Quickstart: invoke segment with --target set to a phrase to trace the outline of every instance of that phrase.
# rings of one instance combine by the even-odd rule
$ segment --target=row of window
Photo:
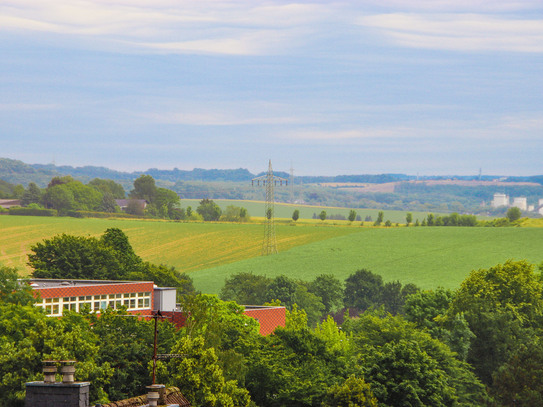
[[[129,310],[150,309],[151,292],[141,292],[139,293],[109,294],[103,295],[51,298],[43,299],[41,303],[35,304],[45,309],[47,315],[58,316],[62,315],[64,309],[78,312],[84,309],[91,310],[98,312],[107,308],[119,309],[123,306]]]

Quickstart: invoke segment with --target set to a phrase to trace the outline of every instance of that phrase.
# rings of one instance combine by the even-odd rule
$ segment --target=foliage
[[[461,312],[474,336],[472,341],[467,360],[473,365],[479,377],[486,383],[491,383],[492,374],[511,357],[511,350],[523,343],[527,343],[533,339],[535,329],[539,328],[542,315],[543,301],[541,296],[543,285],[539,273],[535,272],[533,265],[523,261],[514,262],[510,260],[503,264],[499,264],[488,269],[473,270],[461,285],[454,298],[449,309],[449,319]]]
[[[135,180],[133,184],[134,188],[129,194],[129,198],[142,199],[146,200],[149,203],[154,203],[157,190],[154,178],[150,175],[142,174]]]
[[[346,307],[353,308],[363,311],[371,307],[379,304],[383,284],[382,277],[371,272],[369,270],[361,269],[350,275],[345,281],[344,303]]]
[[[51,209],[47,209],[30,207],[28,208],[13,207],[9,209],[9,215],[24,216],[57,216],[57,210]]]
[[[78,316],[68,319],[47,318],[41,310],[30,305],[18,305],[0,302],[0,393],[2,397],[0,405],[5,406],[24,406],[24,382],[39,380],[42,360],[66,360],[73,359],[78,361],[77,379],[83,381],[92,380],[90,397],[92,401],[107,402],[107,394],[104,390],[114,371],[107,362],[99,366],[96,361],[99,351],[99,337],[93,333],[88,322],[83,317]]]
[[[171,375],[171,383],[180,388],[182,392],[191,402],[192,406],[231,407],[238,407],[249,406],[250,400],[247,390],[240,388],[234,380],[226,380],[217,355],[214,348],[206,347],[203,337],[194,337],[186,336],[181,338],[172,349],[172,352],[186,355],[182,358],[172,360],[169,364]]]
[[[38,186],[33,182],[32,182],[28,184],[28,188],[25,191],[22,197],[21,202],[23,206],[27,206],[33,203],[37,203],[38,204],[42,202],[42,192]]]
[[[351,210],[349,212],[348,219],[351,223],[352,222],[356,219],[357,214],[356,216],[356,212],[355,210]]]
[[[444,344],[419,330],[399,316],[392,316],[377,312],[366,312],[355,320],[348,319],[342,326],[347,333],[351,333],[360,353],[360,362],[364,371],[364,378],[371,386],[373,392],[381,404],[390,406],[435,405],[440,406],[447,405],[470,406],[481,405],[486,396],[485,389],[472,372],[468,364],[457,359],[454,353]]]
[[[519,347],[512,352],[510,359],[493,374],[493,383],[491,389],[491,393],[495,400],[497,405],[507,407],[520,406],[536,406],[543,405],[543,348],[541,343],[541,339],[517,346]]]
[[[327,215],[326,211],[322,210],[319,215],[319,217],[321,220],[322,221],[326,220],[327,216]]]
[[[0,303],[9,303],[23,305],[32,305],[35,301],[31,287],[27,283],[26,281],[19,281],[19,276],[16,269],[0,265]]]
[[[354,376],[350,376],[341,384],[337,384],[329,388],[323,407],[353,407],[357,406],[362,407],[377,407],[378,405],[377,400],[371,390],[371,386],[365,382],[363,378],[358,378]]]
[[[297,285],[295,281],[291,279],[284,275],[280,275],[273,280],[268,286],[266,294],[266,298],[270,300],[279,300],[283,304],[290,310],[297,300],[296,295]]]
[[[327,348],[325,341],[307,329],[289,329],[277,328],[274,335],[263,337],[251,347],[248,356],[248,370],[246,378],[246,386],[257,405],[274,407],[285,406],[310,406],[321,405],[329,387],[352,373],[352,365],[346,366],[343,359],[339,358]]]
[[[28,264],[34,269],[33,276],[37,278],[48,278],[116,280],[120,279],[153,281],[159,285],[178,288],[178,294],[183,295],[195,292],[192,280],[187,274],[177,272],[175,268],[162,265],[158,266],[144,261],[137,256],[123,231],[117,228],[108,228],[99,240],[93,237],[73,236],[64,234],[55,236],[31,246],[31,253],[28,257]]]
[[[126,194],[123,186],[110,179],[93,178],[88,184],[90,186],[98,190],[104,195],[109,194],[115,199],[124,199]]]
[[[297,209],[296,208],[293,212],[292,216],[292,220],[295,222],[299,219],[300,213],[301,212]]]
[[[269,300],[266,295],[271,279],[261,275],[256,275],[251,272],[244,272],[233,275],[226,279],[220,294],[221,299],[227,301],[234,301],[239,304],[252,305],[260,305]]]
[[[196,211],[203,217],[204,221],[215,221],[219,220],[220,216],[221,216],[222,212],[220,208],[216,203],[211,200],[207,199],[202,199]]]
[[[233,205],[228,205],[220,218],[220,220],[224,221],[233,222],[247,222],[250,218],[246,209],[242,207],[238,207]]]
[[[92,332],[100,338],[100,350],[95,359],[98,365],[109,365],[114,369],[110,381],[103,387],[111,400],[121,400],[145,393],[145,386],[149,384],[149,373],[148,364],[153,355],[154,327],[154,321],[147,321],[131,316],[124,311],[108,309],[101,311],[100,316],[91,314],[87,317],[92,325]],[[158,344],[158,353],[169,353],[175,341],[176,329],[169,321],[159,320],[157,344]]]
[[[332,274],[320,274],[311,282],[310,282],[308,287],[309,291],[320,297],[321,301],[324,306],[324,312],[329,313],[343,307],[343,283]]]
[[[513,222],[519,219],[522,215],[521,210],[517,207],[512,207],[507,210],[506,217],[510,222]]]
[[[37,278],[98,279],[122,279],[124,275],[121,265],[114,250],[103,245],[98,239],[62,234],[31,246],[32,253],[28,256],[28,264],[34,269],[33,276]]]

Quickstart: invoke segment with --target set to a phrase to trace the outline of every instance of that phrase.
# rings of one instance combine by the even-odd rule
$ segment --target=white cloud
[[[361,17],[357,22],[362,26],[374,29],[391,39],[394,43],[408,47],[468,51],[511,51],[539,53],[543,52],[543,20],[527,19],[514,19],[497,16],[487,16],[479,14],[414,14],[395,13]]]
[[[37,111],[48,110],[52,110],[61,108],[61,106],[56,104],[46,104],[24,103],[17,103],[1,104],[0,102],[0,111],[28,111],[33,110]]]
[[[277,4],[266,2],[224,1],[167,1],[149,2],[64,0],[37,1],[25,0],[7,0],[0,3],[0,30],[17,30],[25,32],[39,32],[78,36],[99,37],[118,44],[161,52],[197,52],[241,55],[253,55],[283,52],[303,44],[306,39],[310,39],[316,23],[330,18],[329,6],[310,3],[304,4]]]

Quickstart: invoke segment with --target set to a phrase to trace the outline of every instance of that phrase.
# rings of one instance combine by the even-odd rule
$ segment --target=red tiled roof
[[[286,309],[285,307],[253,306],[246,306],[245,314],[255,319],[259,322],[260,326],[260,335],[267,335],[272,334],[276,327],[280,326],[285,327]]]
[[[185,398],[177,387],[172,387],[165,389],[165,400],[166,404],[177,404],[181,407],[191,407],[190,402]],[[146,394],[142,396],[135,397],[128,399],[101,405],[103,407],[139,407],[148,405]]]

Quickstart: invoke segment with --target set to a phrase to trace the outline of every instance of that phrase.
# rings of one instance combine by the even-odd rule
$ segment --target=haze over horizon
[[[477,175],[481,167],[483,175],[542,175],[543,127],[543,3],[537,0],[458,1],[388,0],[349,3],[326,1],[292,3],[284,1],[187,1],[159,0],[152,2],[117,0],[4,0],[0,5],[0,126],[1,156],[33,163],[79,166],[92,165],[124,171],[144,171],[148,169],[245,168],[254,173],[265,171],[270,158],[276,171],[288,171],[292,164],[297,175],[325,175],[399,173],[413,175]]]

